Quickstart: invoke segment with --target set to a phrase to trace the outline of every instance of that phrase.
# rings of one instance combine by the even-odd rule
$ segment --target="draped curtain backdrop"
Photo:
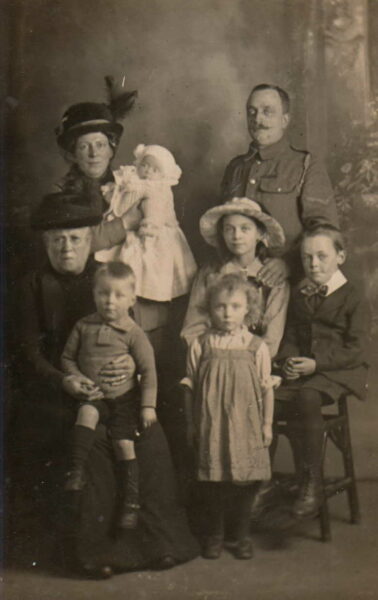
[[[195,253],[201,261],[207,254],[198,232],[198,218],[208,207],[217,203],[222,173],[229,160],[246,149],[250,141],[246,130],[245,103],[251,87],[262,82],[271,82],[287,89],[293,100],[292,138],[294,145],[319,153],[327,160],[328,169],[335,188],[342,220],[349,237],[352,270],[363,274],[371,307],[376,317],[378,300],[378,163],[378,103],[374,101],[378,93],[377,69],[378,43],[378,1],[372,0],[9,0],[3,26],[9,34],[9,83],[5,105],[7,117],[7,243],[11,280],[37,262],[38,244],[26,228],[30,211],[67,169],[55,143],[54,131],[64,110],[72,103],[88,100],[101,102],[104,98],[104,75],[109,74],[126,79],[127,87],[140,90],[137,106],[125,123],[125,132],[115,160],[115,166],[132,162],[132,149],[139,143],[156,143],[169,147],[184,172],[175,192],[177,213]]]

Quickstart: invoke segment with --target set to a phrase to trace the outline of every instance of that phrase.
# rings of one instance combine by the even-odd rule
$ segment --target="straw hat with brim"
[[[100,223],[102,219],[102,213],[92,207],[88,203],[88,197],[80,194],[76,194],[61,192],[46,195],[31,216],[31,225],[32,229],[42,231],[57,229],[71,229],[96,225]]]
[[[98,132],[114,136],[117,145],[123,132],[123,126],[115,120],[109,106],[105,104],[85,102],[73,105],[65,112],[62,118],[60,126],[55,129],[58,143],[65,151],[72,151],[72,144],[83,134]]]
[[[235,214],[239,214],[253,219],[262,224],[266,231],[263,242],[269,247],[280,248],[284,246],[285,240],[284,232],[280,224],[273,218],[269,215],[263,212],[259,204],[248,198],[240,198],[236,197],[222,205],[216,206],[208,210],[200,219],[200,231],[203,237],[208,244],[215,247],[218,245],[217,232],[217,226],[220,219],[225,216]]]

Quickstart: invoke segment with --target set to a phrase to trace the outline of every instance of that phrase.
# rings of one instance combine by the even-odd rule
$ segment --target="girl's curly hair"
[[[245,320],[245,324],[249,329],[254,330],[259,323],[262,315],[262,311],[258,289],[250,283],[249,283],[247,279],[241,275],[236,273],[227,274],[216,279],[209,287],[206,294],[206,303],[208,314],[211,314],[211,309],[213,301],[221,292],[226,291],[231,294],[237,291],[241,291],[246,295],[248,310]]]

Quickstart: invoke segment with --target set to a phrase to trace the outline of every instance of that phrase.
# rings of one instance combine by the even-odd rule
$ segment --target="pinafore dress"
[[[211,347],[208,334],[204,334],[200,339],[202,350],[195,395],[195,418],[198,435],[198,465],[197,478],[201,481],[244,483],[259,480],[268,480],[271,476],[269,453],[268,448],[264,447],[262,435],[262,396],[256,368],[256,352],[263,341],[255,335],[246,349],[224,349]]]

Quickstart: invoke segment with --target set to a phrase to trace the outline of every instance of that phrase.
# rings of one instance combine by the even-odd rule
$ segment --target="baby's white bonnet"
[[[175,160],[171,152],[162,146],[156,145],[148,145],[140,144],[134,149],[135,165],[138,166],[145,156],[149,155],[155,157],[161,166],[166,180],[168,181],[170,185],[176,185],[181,177],[182,171],[175,161]]]

